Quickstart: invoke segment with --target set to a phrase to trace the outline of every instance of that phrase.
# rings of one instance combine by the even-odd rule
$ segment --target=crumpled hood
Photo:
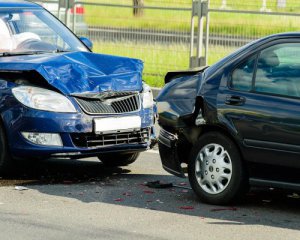
[[[105,91],[142,91],[142,78],[143,64],[141,60],[100,54],[96,54],[88,52],[71,52],[69,53],[65,53],[17,56],[3,57],[0,58],[0,70],[17,71],[28,71],[32,70],[36,71],[44,77],[47,82],[60,91],[67,95],[83,93],[97,93]]]

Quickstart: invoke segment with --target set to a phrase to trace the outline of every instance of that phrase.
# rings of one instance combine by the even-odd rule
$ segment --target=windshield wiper
[[[72,52],[70,51],[61,49],[57,49],[51,52],[56,53],[61,53]]]
[[[58,49],[51,51],[52,50],[46,51],[32,51],[16,52],[6,52],[0,53],[0,57],[14,56],[29,55],[35,55],[49,53],[61,53],[70,52],[70,51],[59,49]]]
[[[11,56],[15,56],[30,55],[36,55],[38,54],[51,53],[47,51],[26,51],[24,52],[6,52],[0,53],[0,56],[4,57]]]

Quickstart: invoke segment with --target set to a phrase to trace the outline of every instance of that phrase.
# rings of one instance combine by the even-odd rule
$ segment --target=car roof
[[[4,0],[6,1],[0,0],[0,9],[3,8],[41,8],[41,6],[35,3],[29,2],[31,1],[17,0]]]
[[[263,41],[269,39],[279,39],[284,38],[295,37],[297,37],[295,38],[300,37],[300,32],[283,32],[285,33],[280,33],[267,36],[259,40]]]

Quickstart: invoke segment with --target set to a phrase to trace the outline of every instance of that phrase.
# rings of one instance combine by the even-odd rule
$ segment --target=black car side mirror
[[[93,46],[93,44],[91,40],[85,37],[79,37],[79,38],[83,43],[86,47],[88,47],[92,52]]]

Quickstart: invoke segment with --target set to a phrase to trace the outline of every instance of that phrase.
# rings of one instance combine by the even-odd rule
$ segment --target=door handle
[[[225,102],[225,104],[230,105],[243,105],[246,101],[246,99],[245,98],[240,96],[236,96],[232,95],[233,96],[227,96]]]

